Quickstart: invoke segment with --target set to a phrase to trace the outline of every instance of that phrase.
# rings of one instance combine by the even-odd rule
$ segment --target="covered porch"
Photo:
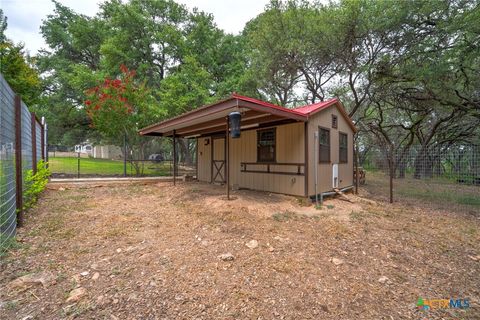
[[[228,98],[211,105],[204,106],[181,115],[139,130],[141,135],[170,137],[173,143],[174,151],[174,184],[177,174],[176,139],[181,138],[197,139],[197,180],[225,185],[225,193],[229,196],[231,188],[238,189],[242,188],[305,196],[307,192],[307,127],[306,122],[308,118],[305,114],[251,98],[233,94]],[[232,112],[240,112],[241,118],[238,129],[242,132],[240,138],[232,138],[229,117]],[[273,138],[273,158],[262,156],[261,141]]]

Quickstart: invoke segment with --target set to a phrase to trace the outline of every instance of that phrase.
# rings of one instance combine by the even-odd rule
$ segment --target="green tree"
[[[135,72],[122,65],[120,68],[121,72],[119,77],[115,79],[106,78],[96,86],[87,90],[86,94],[88,99],[85,102],[87,113],[91,121],[91,126],[100,132],[104,141],[117,145],[122,145],[125,138],[131,150],[141,159],[145,159],[144,148],[148,141],[138,135],[138,130],[146,126],[159,119],[162,115],[159,111],[160,109],[154,107],[151,94],[145,86],[145,82],[140,82],[135,80]],[[137,170],[137,175],[143,167],[135,163],[132,163]]]
[[[2,10],[0,8],[0,71],[15,93],[21,96],[22,100],[33,110],[37,103],[38,103],[41,90],[41,84],[37,70],[33,66],[32,61],[34,60],[24,53],[24,46],[21,44],[16,45],[6,37],[5,32],[7,28],[7,17],[5,17]]]
[[[101,68],[100,47],[105,38],[106,30],[104,23],[101,19],[77,14],[67,7],[54,0],[55,8],[53,14],[47,16],[41,27],[42,34],[49,48],[40,52],[37,58],[37,65],[43,76],[44,91],[42,97],[42,101],[38,112],[45,116],[49,124],[49,134],[50,144],[59,144],[72,145],[83,142],[88,138],[99,136],[90,127],[84,104],[85,96],[85,89],[91,87],[100,79],[105,78],[105,73]]]

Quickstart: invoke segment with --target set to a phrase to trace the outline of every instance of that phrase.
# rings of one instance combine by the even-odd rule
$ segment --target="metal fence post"
[[[80,159],[81,155],[79,151],[78,153],[77,162],[77,178],[80,178]]]
[[[31,126],[32,154],[32,168],[33,174],[36,174],[37,170],[37,155],[36,136],[36,117],[34,112],[31,112]]]
[[[47,169],[49,166],[49,162],[48,164],[49,159],[48,148],[48,125],[45,121],[44,128],[44,138],[45,156],[46,165]]]
[[[390,203],[393,203],[393,185],[394,167],[394,156],[393,151],[394,153],[393,146],[390,146],[389,168],[389,179]]]
[[[43,161],[47,160],[46,159],[45,152],[46,154],[45,147],[45,119],[43,116],[41,119],[41,156]]]
[[[20,227],[23,225],[23,205],[22,174],[22,157],[21,122],[21,97],[17,95],[15,98],[15,161],[16,183],[16,197],[17,219],[17,226]]]
[[[125,132],[124,134],[124,163],[123,174],[125,178],[127,175],[127,136]]]

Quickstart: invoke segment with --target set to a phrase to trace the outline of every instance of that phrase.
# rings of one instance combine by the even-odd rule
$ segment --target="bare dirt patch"
[[[319,210],[293,197],[249,191],[236,191],[232,195],[236,200],[226,201],[223,187],[194,183],[181,183],[175,187],[168,183],[142,185],[78,186],[46,191],[36,209],[29,211],[25,228],[19,230],[19,246],[1,261],[0,292],[0,319],[57,319],[62,318],[97,319],[407,319],[427,317],[431,319],[478,319],[480,312],[480,260],[475,260],[480,254],[480,218],[470,213],[437,211],[375,202],[352,196],[354,203],[331,199]],[[415,303],[420,298],[469,298],[471,307],[465,310],[451,309],[425,312],[417,309]],[[32,280],[22,284],[18,279],[27,275]]]

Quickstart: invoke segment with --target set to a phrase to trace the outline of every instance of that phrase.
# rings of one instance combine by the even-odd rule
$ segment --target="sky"
[[[0,0],[0,5],[8,19],[8,27],[6,33],[7,37],[11,39],[16,43],[20,42],[24,43],[26,49],[31,55],[35,55],[39,49],[47,47],[40,33],[40,27],[44,19],[53,12],[54,4],[49,0]],[[218,27],[229,33],[239,33],[247,22],[262,12],[269,0],[176,0],[176,2],[184,4],[190,9],[196,7],[202,11],[208,12],[213,14]],[[75,12],[91,16],[95,15],[98,11],[98,5],[103,0],[58,0],[63,4],[73,9]]]

